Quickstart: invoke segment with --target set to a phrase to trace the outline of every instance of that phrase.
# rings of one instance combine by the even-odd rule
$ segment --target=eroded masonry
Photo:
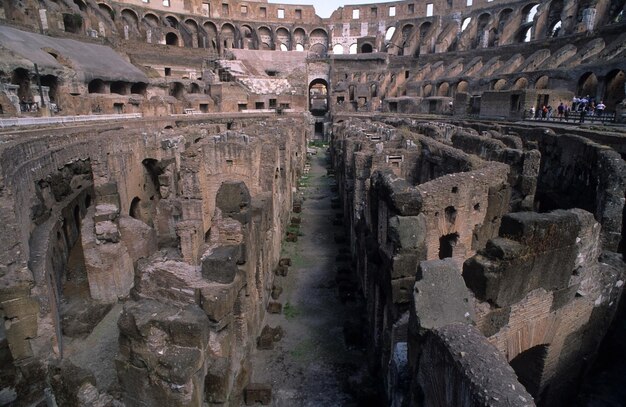
[[[0,218],[3,226],[0,263],[0,406],[184,406],[293,405],[342,405],[349,397],[331,400],[336,389],[362,387],[358,403],[395,406],[563,406],[624,403],[624,288],[626,244],[626,1],[571,1],[457,0],[407,1],[340,7],[328,19],[317,16],[312,6],[271,4],[264,1],[28,0],[0,3]],[[280,360],[289,373],[289,357],[307,355],[308,369],[316,369],[316,346],[289,348],[291,330],[273,324],[297,316],[299,280],[306,278],[311,296],[328,289],[349,320],[328,335],[334,352],[348,351],[362,366],[337,361],[341,372],[319,379],[334,390],[323,396],[318,388],[299,398],[260,373],[263,360]],[[335,258],[332,281],[316,281],[315,267],[285,256],[297,240],[310,240],[312,262]],[[322,307],[309,329],[323,326],[324,312],[335,312],[332,307]],[[331,235],[342,250],[321,257]],[[312,219],[329,227],[309,227],[310,235],[297,232]],[[312,166],[329,165],[323,176],[309,174]],[[300,378],[302,387],[316,375],[310,372]],[[278,351],[276,358],[258,356]]]

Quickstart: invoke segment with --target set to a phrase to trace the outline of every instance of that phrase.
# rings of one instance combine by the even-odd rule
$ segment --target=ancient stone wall
[[[3,148],[5,183],[3,205],[7,228],[14,227],[12,249],[5,252],[1,300],[4,323],[3,336],[11,352],[11,363],[19,371],[12,386],[20,387],[20,400],[41,396],[48,364],[73,353],[65,342],[79,331],[88,334],[104,315],[94,316],[98,308],[106,313],[111,308],[104,304],[129,301],[119,324],[122,352],[117,364],[124,399],[129,406],[150,395],[183,406],[210,400],[224,403],[241,392],[249,373],[246,362],[260,329],[280,252],[280,243],[292,203],[292,190],[304,164],[306,138],[310,137],[309,118],[294,116],[260,124],[258,120],[185,126],[163,132],[149,126],[142,129],[77,132],[41,137],[34,134],[5,144]],[[154,346],[174,331],[167,327],[169,311],[177,315],[180,306],[187,308],[189,322],[199,334],[196,343],[182,333]],[[162,369],[165,355],[177,361],[183,348],[198,364],[197,368],[178,361],[181,370]],[[80,245],[85,258],[77,263],[73,256]],[[157,319],[150,319],[155,305],[163,311]],[[80,326],[84,317],[90,318],[87,327]],[[227,126],[244,130],[224,131]],[[201,354],[192,354],[194,345]],[[80,312],[73,305],[82,304]]]

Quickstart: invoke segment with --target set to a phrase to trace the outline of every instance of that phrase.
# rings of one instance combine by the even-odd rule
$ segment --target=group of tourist
[[[555,109],[550,105],[542,105],[540,109],[533,106],[529,109],[529,113],[528,117],[532,120],[556,120],[569,122],[573,112],[577,113],[579,123],[584,123],[587,116],[592,116],[601,117],[604,113],[606,106],[602,101],[596,104],[594,98],[587,97],[583,98],[574,97],[572,101],[571,107],[561,101],[557,108]],[[555,116],[555,110],[556,112],[556,119]]]

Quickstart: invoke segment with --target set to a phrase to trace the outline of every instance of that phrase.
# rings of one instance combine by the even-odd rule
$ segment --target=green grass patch
[[[309,142],[309,147],[327,147],[329,146],[329,142],[320,140],[313,140]]]
[[[284,306],[282,311],[284,316],[288,319],[292,319],[295,318],[300,315],[300,311],[293,305],[288,302],[286,302]]]
[[[290,351],[290,355],[295,359],[302,361],[309,360],[313,358],[316,353],[315,351],[316,347],[316,343],[311,339],[307,339],[300,342]]]

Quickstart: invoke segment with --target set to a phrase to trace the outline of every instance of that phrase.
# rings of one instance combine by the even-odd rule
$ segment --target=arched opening
[[[191,47],[200,46],[202,38],[199,34],[198,25],[194,19],[188,18],[180,28],[180,32],[184,42],[185,47]]]
[[[309,52],[314,55],[320,56],[321,57],[326,56],[327,52],[327,49],[325,45],[318,43],[311,45],[310,49],[309,47]]]
[[[291,47],[291,37],[290,32],[286,29],[282,27],[277,29],[275,34],[276,40],[276,41],[282,45],[280,47],[281,51],[288,51]]]
[[[499,13],[498,20],[498,33],[502,33],[504,28],[510,19],[511,16],[513,12],[514,11],[510,8],[505,8]]]
[[[349,54],[357,54],[358,48],[356,43],[349,45]]]
[[[561,15],[563,11],[564,5],[563,0],[553,0],[550,4],[549,11],[548,9],[547,26],[548,30],[546,34],[547,37],[554,37],[558,36],[561,26]]]
[[[439,86],[437,94],[439,96],[449,96],[449,84],[446,82],[444,82],[439,85]]]
[[[609,7],[608,18],[610,23],[618,23],[624,21],[624,8],[626,1],[624,0],[611,0]]]
[[[81,0],[73,0],[74,4],[76,4],[81,12],[85,12],[87,11],[87,7],[85,3]]]
[[[136,82],[138,83],[134,83],[131,87],[131,94],[139,94],[145,96],[146,96],[147,90],[147,83],[141,82]]]
[[[503,90],[506,84],[506,80],[504,79],[497,79],[493,84],[493,90],[498,91]]]
[[[139,197],[134,197],[130,205],[129,216],[136,219],[141,220],[142,220],[140,205],[141,201]]]
[[[201,90],[199,84],[195,83],[191,83],[189,93],[192,94],[200,94],[201,92]]]
[[[339,44],[335,44],[333,47],[333,54],[338,55],[340,55],[344,53],[344,50],[343,45]]]
[[[467,28],[471,22],[471,17],[468,17],[464,19],[461,26],[461,32],[464,32]]]
[[[562,26],[562,24],[561,20],[557,20],[551,27],[549,36],[553,38],[558,37]]]
[[[309,51],[317,55],[321,56],[325,56],[328,50],[328,33],[324,29],[318,28],[312,31],[309,37],[310,46]]]
[[[539,3],[529,3],[529,4],[525,6],[522,10],[522,22],[527,23],[529,23],[533,22],[536,15],[539,7]]]
[[[169,95],[177,99],[177,100],[181,100],[183,98],[184,92],[184,86],[182,83],[178,82],[171,82],[169,86]]]
[[[110,93],[115,94],[123,95],[127,95],[129,92],[129,84],[126,82],[120,81],[116,81],[111,83],[110,88]]]
[[[297,45],[296,43],[296,51],[301,52],[305,51],[304,50],[304,46],[302,44],[298,43]]]
[[[385,34],[385,41],[387,42],[391,41],[392,38],[396,30],[395,26],[390,26],[392,27],[388,27]]]
[[[77,34],[82,32],[83,18],[81,14],[77,13],[63,13],[63,20],[65,32],[73,33]]]
[[[166,44],[169,45],[173,46],[177,46],[179,45],[179,41],[178,37],[175,33],[171,32],[170,32],[166,34]]]
[[[159,19],[156,15],[151,13],[146,13],[148,14],[145,14],[142,20],[148,27],[152,28],[156,28],[160,25],[159,23]]]
[[[174,29],[178,29],[179,27],[179,23],[177,19],[173,16],[166,16],[164,20],[164,23],[166,27],[170,27]]]
[[[272,32],[268,27],[260,27],[258,30],[259,40],[260,44],[259,45],[259,49],[266,50],[271,50],[272,48],[273,39]]]
[[[466,81],[460,81],[457,86],[457,93],[467,93],[469,89],[469,83]]]
[[[593,72],[587,72],[581,76],[578,82],[577,91],[576,96],[596,96],[597,90],[598,80],[596,76]]]
[[[438,255],[439,259],[451,258],[454,254],[454,249],[458,242],[459,236],[456,232],[451,234],[445,235],[440,238],[440,242],[439,251]]]
[[[328,110],[328,83],[323,79],[318,78],[312,81],[309,85],[309,109],[311,113],[315,116],[324,116]]]
[[[242,39],[242,43],[241,45],[242,49],[255,49],[255,46],[253,38],[253,32],[251,27],[246,25],[242,25],[240,29]]]
[[[102,94],[106,93],[106,87],[104,83],[101,79],[95,79],[91,81],[90,81],[88,85],[88,93],[98,93]]]
[[[617,70],[617,69],[608,73],[606,77],[606,83],[604,97],[603,101],[607,107],[605,108],[612,111],[622,100],[626,99],[625,90],[625,74],[623,70]]]
[[[538,79],[537,80],[535,84],[535,89],[539,89],[540,90],[544,89],[548,89],[549,83],[549,77],[544,75],[545,76],[542,76]]]
[[[58,93],[59,82],[57,77],[53,75],[45,75],[41,77],[41,85],[50,88],[48,93],[51,103],[58,103],[59,91]]]
[[[138,30],[139,28],[139,17],[133,10],[125,9],[119,14],[122,16],[122,22],[126,25],[130,27],[134,30]]]
[[[111,20],[115,21],[115,13],[113,9],[108,5],[104,3],[98,3],[98,7],[102,14],[109,17]]]
[[[235,37],[236,30],[233,25],[227,23],[222,26],[220,33],[220,38],[222,42],[223,47],[227,49],[230,48],[236,48]]]
[[[204,35],[201,41],[200,46],[204,48],[207,48],[215,50],[216,48],[217,29],[215,25],[208,21],[203,23],[202,27],[204,31]]]
[[[428,84],[424,86],[423,91],[423,97],[427,97],[431,96],[432,92],[432,85],[430,84]]]
[[[512,88],[512,90],[520,90],[527,89],[528,87],[528,80],[525,78],[523,77],[516,80]]]
[[[538,345],[522,352],[513,359],[511,360],[510,364],[517,375],[520,382],[533,397],[537,397],[540,391],[541,379],[543,375],[548,349],[548,345]]]
[[[527,43],[531,41],[532,39],[532,25],[529,25],[524,27],[520,28],[518,40],[517,42],[522,43]]]
[[[361,53],[371,53],[373,52],[373,48],[371,44],[367,43],[364,43],[361,47]]]

